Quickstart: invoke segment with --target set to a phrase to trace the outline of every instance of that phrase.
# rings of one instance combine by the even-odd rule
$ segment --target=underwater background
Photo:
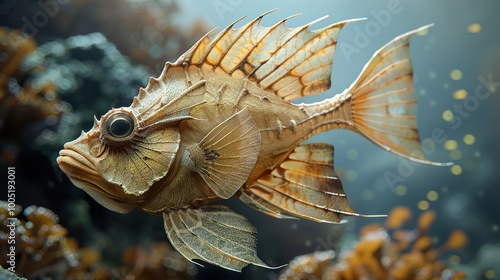
[[[27,272],[24,276],[76,279],[83,275],[98,277],[119,279],[134,273],[138,279],[283,279],[284,269],[270,270],[249,266],[240,274],[208,265],[202,267],[191,265],[169,247],[161,218],[136,211],[125,215],[110,212],[74,186],[58,168],[55,159],[63,144],[91,127],[94,115],[99,117],[113,107],[128,106],[140,87],[145,87],[150,76],[158,77],[166,60],[174,61],[203,35],[217,25],[221,29],[244,16],[248,16],[237,27],[274,8],[279,9],[263,18],[262,24],[269,26],[288,16],[302,13],[286,23],[291,27],[302,25],[324,16],[330,16],[312,26],[318,28],[346,19],[367,18],[346,25],[340,34],[333,69],[331,90],[297,102],[319,101],[341,92],[351,84],[376,50],[396,36],[424,25],[435,24],[426,33],[412,38],[411,48],[418,105],[419,130],[427,159],[438,162],[453,162],[452,166],[438,167],[412,163],[382,150],[359,135],[341,130],[325,132],[308,141],[334,143],[336,168],[353,209],[362,214],[388,214],[397,207],[411,214],[402,231],[409,240],[418,232],[426,231],[439,260],[455,271],[465,272],[467,279],[500,279],[500,176],[496,173],[500,165],[500,52],[500,1],[435,1],[389,0],[358,1],[300,0],[276,1],[211,0],[206,1],[140,0],[87,1],[81,0],[51,0],[29,1],[1,0],[0,5],[1,76],[0,111],[0,144],[2,180],[7,180],[7,167],[16,167],[16,203],[26,210],[18,214],[27,229],[43,225],[58,226],[53,232],[56,240],[67,240],[61,253],[50,255],[54,262],[41,263],[35,257],[24,265]],[[322,251],[331,252],[328,256],[312,256],[311,262],[321,263],[324,259],[338,263],[344,251],[352,250],[362,237],[361,229],[370,224],[379,223],[389,232],[396,231],[381,218],[350,218],[344,225],[320,224],[303,220],[278,220],[251,209],[236,199],[230,199],[225,204],[249,219],[258,228],[258,255],[271,266],[287,264],[296,256]],[[16,253],[29,259],[33,250],[41,250],[39,255],[47,261],[52,245],[33,231],[24,234],[44,240],[42,245]],[[457,230],[465,234],[467,242],[460,246],[446,243],[451,233]],[[78,262],[70,257],[87,256],[88,265],[77,272],[67,271]],[[417,222],[423,213],[434,213],[433,224],[428,229]],[[161,275],[142,272],[153,266]],[[7,200],[6,186],[0,193],[0,200]],[[3,247],[0,266],[6,266]],[[32,204],[43,208],[29,208]]]

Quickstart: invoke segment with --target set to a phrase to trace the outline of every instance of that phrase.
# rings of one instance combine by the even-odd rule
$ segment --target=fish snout
[[[85,180],[98,175],[95,165],[88,157],[83,151],[72,145],[67,145],[71,143],[67,143],[64,145],[64,149],[59,152],[59,156],[56,160],[58,164],[61,169],[70,179],[74,179]]]

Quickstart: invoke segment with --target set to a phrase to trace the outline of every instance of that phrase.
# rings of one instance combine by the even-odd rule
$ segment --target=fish
[[[296,99],[326,91],[331,87],[331,73],[338,37],[343,27],[354,20],[346,20],[313,30],[310,26],[323,18],[299,27],[290,28],[285,25],[290,16],[267,28],[259,23],[270,11],[238,28],[234,26],[240,19],[215,35],[210,31],[174,62],[167,62],[159,77],[150,79],[146,87],[141,89],[129,107],[113,108],[98,120],[95,116],[92,128],[64,146],[57,159],[60,168],[74,184],[107,209],[120,213],[127,213],[135,209],[148,213],[162,216],[167,237],[174,248],[187,259],[200,265],[199,260],[233,271],[240,271],[249,264],[270,268],[257,254],[257,230],[249,220],[226,206],[216,203],[234,196],[249,206],[277,218],[302,218],[325,223],[340,223],[345,216],[376,217],[357,213],[349,205],[342,183],[334,168],[334,146],[329,143],[306,143],[307,138],[331,129],[347,129],[360,134],[387,151],[416,162],[434,165],[441,164],[425,159],[419,140],[417,125],[417,104],[409,46],[411,36],[430,27],[425,26],[396,37],[376,52],[350,87],[338,94],[315,103],[293,103]]]

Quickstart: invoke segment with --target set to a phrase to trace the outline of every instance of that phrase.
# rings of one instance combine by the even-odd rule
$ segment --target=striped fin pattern
[[[259,24],[266,13],[240,28],[232,28],[237,21],[226,28],[212,38],[206,35],[177,61],[176,65],[186,64],[207,67],[230,75],[237,78],[247,78],[251,81],[256,83],[266,90],[274,92],[283,99],[289,101],[294,99],[324,91],[330,87],[331,83],[330,79],[334,54],[340,29],[349,21],[339,22],[317,30],[310,30],[309,27],[321,19],[297,28],[286,28],[285,23],[289,17],[270,27],[264,27]]]
[[[411,36],[430,27],[425,26],[395,38],[379,50],[366,65],[358,78],[348,90],[352,95],[352,116],[357,130],[376,144],[393,153],[417,162],[434,165],[447,165],[450,163],[437,163],[425,160],[420,144],[417,126],[417,102],[413,80],[413,72],[409,49],[410,40]]]
[[[249,264],[253,264],[259,266],[267,268],[273,268],[268,266],[258,257],[256,252],[257,244],[257,233],[255,227],[244,217],[234,212],[226,206],[214,205],[204,206],[195,209],[188,209],[172,211],[163,213],[164,224],[167,235],[172,244],[183,256],[192,261],[196,259],[202,260],[230,270],[240,271]]]
[[[280,165],[251,184],[242,188],[240,195],[240,199],[250,205],[273,216],[281,218],[288,218],[287,214],[320,222],[337,223],[341,222],[343,216],[364,216],[354,212],[348,203],[342,184],[333,167],[333,146],[325,143],[312,143],[298,146]]]
[[[258,157],[261,144],[260,132],[256,124],[248,110],[244,109],[222,121],[214,128],[210,131],[193,147],[188,147],[196,164],[195,169],[204,181],[205,184],[220,198],[227,199],[234,195],[239,188],[244,184],[254,167]],[[191,124],[192,129],[199,130],[203,130],[203,126],[206,126],[207,121],[203,120]],[[207,113],[215,120],[223,118],[223,115],[216,111]]]

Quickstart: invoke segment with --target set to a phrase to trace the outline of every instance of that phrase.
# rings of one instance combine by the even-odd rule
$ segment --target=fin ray
[[[321,222],[337,223],[341,222],[343,216],[365,216],[354,212],[348,203],[342,184],[333,167],[333,145],[320,143],[298,145],[289,156],[273,170],[265,174],[254,182],[242,188],[239,197],[245,202],[268,214],[282,218],[287,218],[286,214]]]
[[[243,185],[252,171],[259,155],[260,147],[260,132],[254,120],[248,110],[244,109],[229,116],[231,110],[220,107],[213,112],[206,111],[207,119],[194,120],[189,124],[190,128],[197,132],[192,135],[204,135],[203,133],[206,129],[207,124],[216,125],[211,130],[207,132],[203,138],[187,148],[190,153],[189,155],[195,164],[195,170],[201,177],[207,186],[214,191],[215,194],[221,198],[227,199],[234,195],[239,188]]]
[[[165,229],[172,244],[181,254],[192,261],[196,258],[224,268],[236,271],[240,271],[249,264],[270,268],[257,255],[256,250],[257,244],[256,231],[253,225],[242,216],[234,212],[225,206],[216,205],[214,206],[205,206],[195,209],[187,209],[172,211],[163,214],[165,223]]]
[[[426,160],[421,147],[416,121],[417,103],[413,81],[413,75],[412,64],[409,51],[410,37],[416,33],[429,27],[425,26],[397,37],[378,50],[372,58],[365,66],[359,76],[347,91],[352,95],[352,117],[355,129],[377,145],[393,153],[417,162],[434,165],[447,165],[450,163],[437,163]]]
[[[260,25],[261,19],[271,11],[262,15],[241,27],[232,28],[237,21],[226,28],[212,38],[206,35],[180,58],[174,65],[180,65],[186,63],[217,68],[234,77],[247,78],[252,82],[256,83],[264,89],[274,92],[283,99],[290,101],[300,97],[321,92],[329,88],[331,84],[330,79],[333,60],[339,33],[345,24],[356,19],[339,22],[316,30],[310,30],[310,26],[323,18],[317,20],[305,25],[289,29],[285,25],[287,18],[270,27],[264,27]],[[287,86],[293,81],[294,87]]]

